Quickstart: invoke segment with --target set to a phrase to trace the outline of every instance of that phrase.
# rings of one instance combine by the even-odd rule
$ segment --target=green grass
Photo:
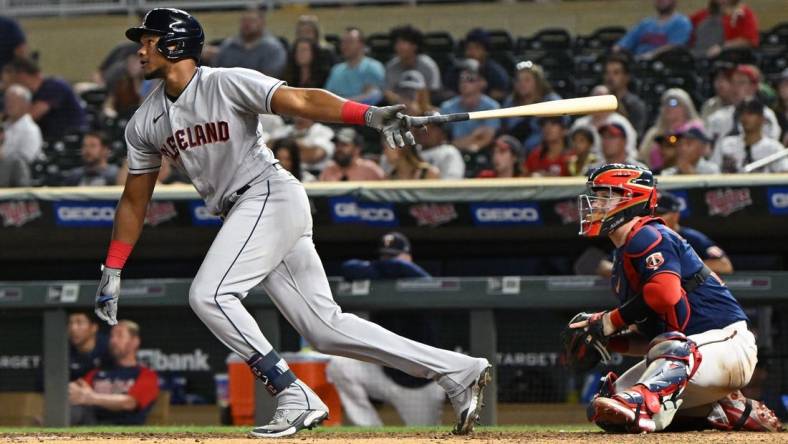
[[[251,427],[221,426],[94,426],[89,427],[52,428],[34,427],[0,427],[0,434],[31,434],[35,433],[58,434],[135,434],[139,433],[152,434],[175,434],[234,435],[244,436]],[[341,427],[322,427],[306,433],[327,434],[369,433],[390,434],[406,434],[432,432],[441,433],[448,433],[452,428],[448,426],[432,427],[356,427],[345,426]],[[531,432],[556,432],[560,431],[573,432],[586,432],[598,430],[596,428],[586,425],[574,425],[533,425],[499,426],[490,427],[480,426],[475,427],[477,432],[523,433]]]

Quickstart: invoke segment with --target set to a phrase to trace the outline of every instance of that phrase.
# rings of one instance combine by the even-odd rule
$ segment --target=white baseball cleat
[[[268,424],[254,428],[249,434],[251,437],[262,438],[276,438],[290,436],[303,429],[311,429],[321,424],[328,417],[328,412],[321,410],[295,410],[277,409],[272,419]]]
[[[492,378],[492,366],[488,364],[483,368],[474,382],[465,390],[461,393],[455,396],[450,398],[451,403],[457,416],[458,421],[452,433],[459,435],[466,435],[473,431],[475,425],[479,420],[481,410],[483,406],[483,394],[485,386],[491,382]]]

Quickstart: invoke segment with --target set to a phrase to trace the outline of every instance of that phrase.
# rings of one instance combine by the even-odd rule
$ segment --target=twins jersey
[[[263,141],[263,131],[258,118],[258,114],[272,114],[271,101],[273,94],[284,82],[252,70],[240,68],[217,68],[199,67],[179,97],[173,101],[165,93],[164,82],[154,89],[135,113],[126,128],[126,142],[128,149],[129,174],[142,174],[157,171],[160,167],[163,156],[187,175],[213,214],[220,214],[229,206],[228,198],[236,191],[249,184],[261,181],[275,172],[273,164],[278,163]]]
[[[682,282],[689,282],[704,267],[703,263],[687,241],[662,223],[661,219],[653,218],[645,218],[635,226],[625,244],[614,252],[614,267],[611,281],[614,292],[622,304],[635,297],[642,297],[642,286],[658,273],[673,273],[679,276]],[[701,333],[709,330],[722,328],[739,321],[746,321],[747,317],[727,287],[719,281],[716,275],[711,275],[702,284],[687,294],[683,294],[678,303],[663,318],[654,313],[638,327],[647,334],[654,335],[668,331],[681,331],[688,335]]]
[[[159,394],[158,377],[152,370],[140,365],[130,367],[114,366],[91,370],[83,379],[92,387],[95,392],[102,394],[126,394],[134,398],[137,403],[136,409],[129,411],[115,411],[97,407],[95,411],[96,420],[100,424],[144,424],[148,413]]]

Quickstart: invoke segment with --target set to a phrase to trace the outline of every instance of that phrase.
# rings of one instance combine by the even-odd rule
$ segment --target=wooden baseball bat
[[[585,114],[615,111],[618,107],[617,98],[613,95],[603,95],[550,101],[527,105],[490,110],[465,113],[457,113],[418,117],[407,116],[408,127],[418,127],[430,124],[438,124],[469,120],[532,116],[539,117]]]
[[[785,149],[774,153],[763,158],[755,161],[748,164],[743,167],[743,171],[746,173],[750,173],[756,170],[766,166],[772,163],[780,160],[787,156],[788,156],[788,149]]]

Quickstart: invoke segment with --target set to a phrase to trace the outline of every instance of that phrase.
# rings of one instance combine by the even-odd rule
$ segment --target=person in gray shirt
[[[109,145],[109,139],[104,133],[98,132],[88,132],[83,137],[81,152],[83,162],[83,166],[72,169],[65,174],[63,184],[67,186],[100,186],[115,185],[118,173],[118,167],[108,162],[111,151]]]
[[[281,77],[287,61],[287,51],[281,41],[275,36],[266,31],[266,8],[250,8],[241,16],[239,34],[235,37],[227,38],[222,44],[214,61],[214,67],[241,67],[255,70],[272,77]]]
[[[415,70],[422,74],[426,82],[427,88],[431,93],[441,89],[441,75],[437,63],[429,56],[420,52],[423,42],[423,34],[417,29],[409,25],[393,29],[391,33],[394,43],[395,56],[386,64],[385,79],[385,96],[390,103],[402,103],[395,90],[403,74],[408,71]]]
[[[30,169],[21,156],[4,156],[4,145],[5,133],[2,125],[0,125],[0,188],[17,187],[21,187],[30,186],[31,179],[30,174]]]

